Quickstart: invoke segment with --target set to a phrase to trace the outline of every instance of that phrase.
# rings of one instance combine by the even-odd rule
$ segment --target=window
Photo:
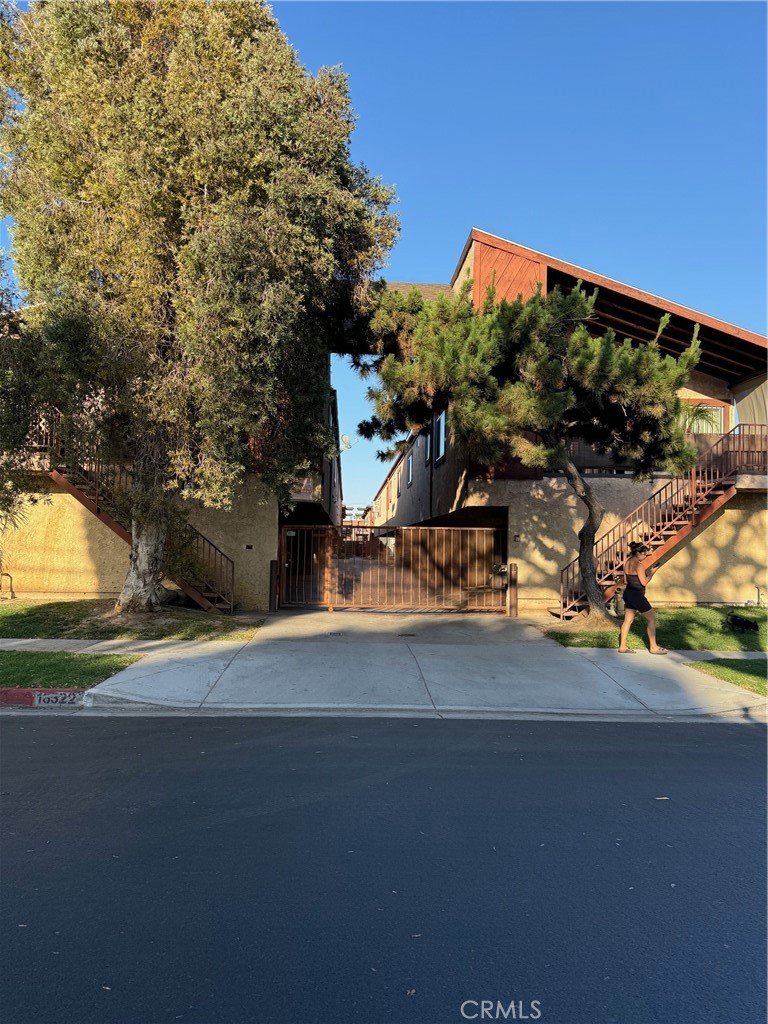
[[[413,453],[409,452],[407,459],[407,486],[410,487],[413,481]]]
[[[429,465],[431,458],[431,439],[432,425],[431,422],[423,436],[425,443],[425,465]]]
[[[397,474],[397,496],[400,497],[401,493],[401,488],[402,468],[399,468]]]
[[[717,400],[700,399],[691,401],[685,401],[685,405],[689,408],[685,409],[684,421],[687,432],[704,434],[723,433],[725,421],[725,403]]]
[[[434,455],[435,459],[435,464],[439,463],[445,456],[446,452],[446,412],[442,411],[436,418],[435,423]]]

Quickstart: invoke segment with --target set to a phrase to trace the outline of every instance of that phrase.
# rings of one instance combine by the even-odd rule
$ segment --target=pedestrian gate
[[[279,561],[279,602],[282,607],[307,607],[435,610],[445,609],[476,612],[485,611],[517,615],[516,567],[503,560],[503,531],[488,528],[317,526],[281,527]]]

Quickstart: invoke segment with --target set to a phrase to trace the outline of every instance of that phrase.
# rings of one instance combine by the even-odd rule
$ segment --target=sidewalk
[[[686,667],[686,662],[712,657],[767,657],[739,652],[673,652],[663,657],[641,652],[629,657],[607,649],[565,648],[544,636],[530,620],[484,615],[462,615],[299,612],[271,615],[254,639],[245,643],[228,641],[0,641],[0,649],[59,650],[94,653],[141,653],[143,659],[84,694],[85,708],[133,708],[285,714],[344,714],[461,717],[582,716],[636,719],[664,719],[723,715],[758,722],[766,706],[765,698]]]

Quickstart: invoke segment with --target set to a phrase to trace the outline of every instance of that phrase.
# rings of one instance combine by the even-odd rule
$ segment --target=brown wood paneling
[[[538,282],[544,283],[544,274],[542,264],[537,260],[527,258],[517,253],[509,252],[485,242],[477,242],[475,261],[475,291],[474,300],[476,304],[482,303],[488,287],[494,282],[496,291],[496,300],[506,299],[513,301],[521,294],[524,300],[535,294]]]

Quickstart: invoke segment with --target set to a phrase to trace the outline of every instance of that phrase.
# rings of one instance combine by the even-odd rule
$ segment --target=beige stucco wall
[[[12,573],[14,589],[19,597],[116,597],[121,590],[128,564],[129,547],[76,500],[51,481],[41,478],[35,504],[28,505],[22,526],[8,531],[1,539],[3,570]],[[231,511],[198,510],[190,517],[193,524],[235,562],[235,599],[239,610],[267,610],[269,601],[269,561],[277,557],[278,535],[278,513],[275,498],[267,494],[256,477],[250,476],[235,500]]]
[[[678,393],[682,400],[689,403],[706,402],[712,400],[725,403],[723,411],[723,431],[727,432],[733,428],[734,422],[733,395],[724,382],[716,378],[698,371],[693,371],[686,387],[680,389]]]
[[[269,561],[277,558],[278,538],[278,509],[276,499],[267,492],[256,476],[250,474],[240,493],[235,499],[230,511],[199,509],[190,518],[191,523],[235,562],[235,598],[239,610],[267,610],[269,602]],[[248,551],[245,545],[253,545]]]
[[[768,514],[764,493],[740,493],[696,532],[682,542],[671,559],[662,566],[649,591],[650,598],[658,604],[719,603],[742,603],[756,598],[756,586],[760,587],[764,598],[768,582],[766,537],[768,529]]]
[[[393,481],[393,495],[395,499],[395,511],[390,513],[388,521],[392,526],[417,525],[429,518],[429,486],[430,466],[425,464],[427,438],[425,433],[414,440],[409,451],[405,453],[401,463],[401,492],[399,497],[396,496],[396,475]],[[412,483],[408,487],[408,455],[412,455]]]
[[[730,404],[733,400],[732,395],[725,382],[717,378],[699,371],[693,371],[686,387],[680,389],[678,393],[682,399],[691,401],[711,399],[723,401]]]
[[[374,502],[374,524],[394,526],[417,525],[429,519],[445,515],[461,507],[468,480],[465,471],[467,457],[450,430],[447,437],[445,457],[437,463],[425,464],[426,448],[426,438],[425,433],[416,438],[409,450],[413,455],[413,482],[409,488],[407,484],[407,453],[393,465],[389,472],[392,478],[389,505],[386,504],[386,486],[381,488]],[[401,473],[401,494],[397,494],[397,472]]]
[[[41,478],[33,497],[36,503],[27,505],[22,523],[17,529],[8,529],[1,539],[3,570],[12,574],[14,588],[19,597],[53,595],[64,597],[116,597],[121,589],[128,565],[129,547],[73,498],[47,478]]]
[[[757,584],[765,593],[768,587],[766,531],[768,524],[764,493],[741,493],[680,545],[653,582],[652,599],[656,605],[741,602],[755,598]],[[555,606],[559,600],[560,570],[578,554],[578,531],[584,519],[584,507],[562,477],[551,476],[535,482],[519,481],[471,482],[467,505],[507,505],[509,509],[508,532],[508,559],[518,564],[519,596],[522,609],[534,610]],[[606,532],[660,486],[664,478],[640,484],[621,478],[592,479],[591,486],[607,511],[601,532]]]
[[[465,258],[457,274],[453,284],[453,289],[454,293],[458,293],[468,278],[473,279],[476,243],[472,242],[469,247]]]

